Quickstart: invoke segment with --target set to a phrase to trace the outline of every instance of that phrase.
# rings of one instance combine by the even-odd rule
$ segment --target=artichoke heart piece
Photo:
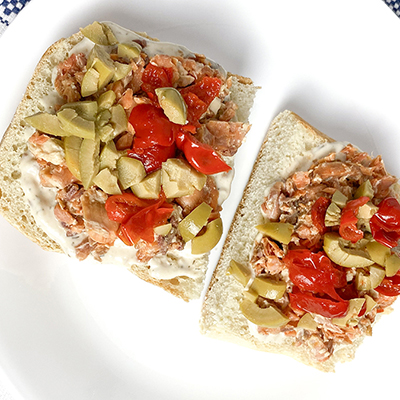
[[[115,137],[121,133],[127,130],[128,126],[128,119],[125,111],[121,104],[113,105],[110,109],[111,116],[110,118],[110,122],[114,130],[114,133]]]
[[[96,44],[105,46],[118,44],[118,42],[115,36],[109,26],[104,23],[101,23],[96,21],[91,24],[85,27],[80,29],[83,35],[89,39]]]
[[[137,197],[145,199],[158,199],[161,189],[161,169],[153,172],[146,176],[143,180],[138,183],[131,186],[131,190]]]
[[[391,277],[397,274],[397,273],[400,269],[400,258],[395,254],[391,254],[386,260],[385,264],[386,276]]]
[[[178,90],[172,87],[164,87],[155,89],[156,94],[160,105],[168,119],[172,122],[181,125],[185,125],[187,122],[187,109],[186,104],[183,98]]]
[[[82,138],[75,136],[69,136],[64,138],[63,142],[64,142],[65,157],[67,166],[70,171],[77,179],[81,179],[79,167],[79,157],[81,144],[83,140]]]
[[[368,181],[363,182],[358,188],[355,193],[354,198],[358,198],[363,197],[365,196],[370,198],[371,200],[374,196],[374,190],[370,181],[371,180],[366,180]]]
[[[130,157],[123,156],[118,159],[117,164],[118,177],[121,184],[122,189],[126,189],[140,182],[146,175],[144,167],[141,161]]]
[[[232,275],[235,279],[245,287],[246,287],[249,281],[252,277],[253,276],[253,272],[249,264],[245,264],[239,263],[232,259],[230,262],[229,269],[228,267],[227,273],[228,275]]]
[[[61,122],[56,115],[51,114],[43,112],[39,112],[39,113],[26,117],[25,121],[34,128],[41,132],[56,136],[64,137],[70,134],[64,130],[62,126]]]
[[[127,59],[128,60],[132,59],[136,60],[140,55],[142,48],[139,44],[133,42],[129,44],[124,43],[120,43],[119,42],[117,51],[118,57]]]
[[[206,224],[213,208],[207,204],[203,202],[187,215],[183,220],[179,222],[178,227],[180,233],[184,241],[187,242],[193,239],[200,231]]]
[[[358,321],[358,315],[360,312],[365,302],[365,298],[356,298],[350,300],[348,309],[347,314],[343,317],[337,318],[333,318],[331,322],[341,327],[352,326],[357,325]]]
[[[218,243],[222,235],[223,230],[223,226],[221,218],[218,218],[208,223],[206,227],[206,231],[204,234],[194,237],[192,241],[192,245],[191,254],[203,254],[208,252],[212,250]]]
[[[332,202],[331,203],[326,210],[325,219],[325,226],[336,226],[340,224],[341,214],[342,210],[341,209],[336,203]]]
[[[382,266],[385,266],[386,260],[390,255],[391,253],[390,249],[387,247],[374,240],[373,240],[366,244],[366,249],[368,253],[370,258],[376,263]]]
[[[112,90],[108,90],[100,95],[97,101],[98,105],[98,108],[101,110],[107,109],[108,110],[114,103],[116,99],[116,95],[114,91]]]
[[[256,226],[256,229],[267,236],[284,244],[288,244],[290,242],[294,227],[292,224],[280,222],[268,222],[261,225]]]
[[[82,183],[85,189],[88,189],[93,183],[94,177],[98,174],[99,170],[99,163],[100,141],[95,139],[96,140],[88,139],[83,139],[80,149],[79,158],[79,169]]]
[[[305,313],[298,322],[297,327],[298,328],[300,328],[305,329],[311,331],[316,331],[318,326],[317,322],[314,319],[310,313]]]
[[[57,116],[61,122],[63,129],[70,135],[78,136],[78,137],[95,140],[95,125],[94,121],[90,121],[83,118],[78,115],[76,111],[70,108],[65,108],[57,113]]]
[[[264,327],[268,327],[272,328],[284,326],[289,322],[289,318],[284,315],[274,307],[270,306],[266,308],[261,308],[255,303],[245,298],[240,304],[240,309],[244,316],[250,321],[259,326]]]
[[[88,68],[88,69],[84,76],[82,80],[81,87],[81,93],[82,97],[86,97],[90,96],[98,91],[99,85],[100,75],[98,71],[93,68]]]
[[[92,69],[96,70],[99,74],[98,85],[97,89],[100,90],[106,86],[114,77],[115,69],[114,63],[109,55],[105,49],[95,44],[88,57],[87,65],[88,71]]]
[[[93,183],[96,185],[106,193],[112,195],[118,195],[122,193],[119,187],[118,182],[117,176],[112,173],[108,168],[105,168],[100,171],[93,179]]]
[[[346,242],[335,232],[329,232],[324,235],[324,243],[323,247],[325,252],[332,261],[341,266],[346,267],[350,267],[363,268],[374,264],[374,261],[370,259],[366,251],[359,249],[353,249],[345,247]]]
[[[331,201],[341,208],[344,208],[348,200],[347,196],[346,196],[341,192],[338,190],[336,190],[333,195]]]
[[[75,111],[78,115],[79,116],[86,120],[91,121],[95,121],[98,110],[98,105],[96,101],[81,101],[77,102],[69,103],[63,105],[60,109],[60,111],[66,109],[71,109]]]

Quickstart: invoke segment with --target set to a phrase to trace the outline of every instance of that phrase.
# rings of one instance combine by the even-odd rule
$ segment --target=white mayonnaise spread
[[[84,234],[71,237],[67,237],[64,229],[54,216],[54,208],[56,204],[55,196],[58,189],[41,187],[39,176],[39,167],[36,161],[28,151],[23,157],[20,165],[21,175],[20,182],[37,224],[48,236],[59,244],[67,255],[75,257],[75,247],[88,237]],[[198,266],[201,256],[192,255],[190,241],[182,251],[174,250],[162,256],[156,256],[149,262],[151,275],[159,279],[171,279],[177,276],[187,276],[195,279],[201,270]],[[159,42],[147,39],[134,32],[130,31],[111,22],[107,22],[119,42],[126,43],[137,41],[143,46],[143,51],[151,57],[157,54],[165,54],[186,57],[195,57],[193,53],[183,46],[165,42]],[[118,238],[115,243],[101,260],[105,263],[123,265],[141,264],[136,257],[136,249],[132,246],[127,246]],[[219,192],[219,205],[229,196],[231,182],[233,178],[233,171],[214,175]],[[54,113],[56,104],[62,104],[63,100],[55,89],[40,100],[44,111]],[[71,49],[69,55],[81,52],[87,56],[94,45],[89,39],[85,38]],[[217,68],[224,77],[227,71],[213,61],[208,60],[213,68]],[[36,131],[28,126],[25,130],[26,140]],[[57,68],[54,68],[52,75],[53,83],[57,74]],[[58,149],[57,157],[61,154]]]

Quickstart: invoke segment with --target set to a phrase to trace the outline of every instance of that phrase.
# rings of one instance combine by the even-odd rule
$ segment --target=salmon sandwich
[[[323,371],[334,371],[336,363],[351,360],[363,339],[372,334],[373,325],[382,314],[387,313],[400,293],[400,260],[397,247],[400,236],[400,210],[397,179],[386,171],[381,156],[373,158],[349,143],[337,142],[315,129],[294,113],[286,111],[278,115],[272,122],[226,240],[203,305],[201,323],[201,332],[211,337],[227,340],[259,350],[284,354]]]
[[[25,94],[1,143],[0,152],[0,212],[14,226],[45,250],[63,252],[80,260],[91,258],[105,263],[125,265],[141,278],[159,286],[186,301],[200,296],[207,267],[209,253],[218,242],[222,233],[221,206],[229,194],[233,173],[233,158],[250,128],[248,118],[257,89],[250,79],[228,73],[218,64],[179,45],[159,41],[111,23],[94,22],[70,37],[57,42],[46,51],[36,68]]]

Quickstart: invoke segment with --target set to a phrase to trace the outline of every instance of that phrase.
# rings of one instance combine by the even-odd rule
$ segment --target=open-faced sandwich
[[[285,354],[323,371],[333,371],[336,363],[351,360],[364,337],[372,334],[372,327],[381,314],[387,312],[400,293],[400,261],[396,248],[400,235],[400,210],[397,179],[386,171],[381,156],[373,158],[350,143],[337,142],[318,131],[292,112],[286,110],[276,117],[270,127],[230,230],[203,305],[201,323],[202,332],[208,336],[231,341],[260,350]]]
[[[221,206],[229,194],[233,173],[233,158],[249,129],[248,118],[256,90],[250,79],[229,74],[218,64],[179,45],[159,41],[123,28],[111,22],[103,23],[95,22],[68,38],[60,40],[48,49],[37,66],[25,94],[1,143],[0,152],[0,211],[9,222],[46,250],[64,252],[81,260],[90,257],[105,263],[125,265],[140,277],[186,300],[199,297],[207,267],[209,251],[216,245],[222,233]]]

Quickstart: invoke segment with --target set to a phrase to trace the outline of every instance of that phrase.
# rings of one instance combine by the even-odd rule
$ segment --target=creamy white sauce
[[[75,247],[88,237],[84,234],[71,237],[67,237],[64,229],[54,216],[54,208],[56,204],[55,196],[58,189],[41,187],[39,176],[39,167],[36,161],[28,151],[22,158],[20,165],[21,175],[20,182],[37,225],[52,239],[59,244],[67,255],[75,258]],[[187,276],[195,279],[202,271],[198,264],[202,256],[191,255],[191,243],[189,242],[182,251],[170,251],[166,255],[154,257],[150,262],[150,272],[153,277],[160,279],[171,279],[178,276]],[[186,47],[166,42],[159,42],[147,39],[135,33],[110,22],[107,22],[119,42],[128,43],[132,41],[139,41],[144,46],[143,50],[150,58],[157,54],[165,54],[186,57],[195,57],[194,53],[190,52]],[[139,262],[136,256],[136,249],[132,246],[127,246],[118,238],[115,243],[103,257],[102,262],[112,264],[121,265],[144,264]],[[233,171],[214,175],[219,194],[219,205],[229,196],[231,183],[233,176]],[[55,89],[40,100],[44,111],[54,113],[56,105],[64,102]],[[95,44],[85,37],[81,42],[74,46],[69,55],[82,52],[87,56]],[[226,71],[212,60],[208,60],[213,68],[218,69],[222,75],[226,77]],[[34,129],[28,126],[25,130],[26,140],[34,133]],[[52,72],[52,83],[57,75],[57,67]]]

